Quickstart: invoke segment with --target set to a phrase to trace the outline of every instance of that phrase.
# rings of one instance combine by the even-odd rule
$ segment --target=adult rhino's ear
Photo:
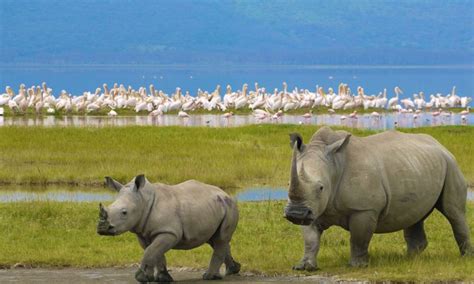
[[[305,147],[304,143],[303,145],[303,140],[302,136],[298,133],[291,133],[290,135],[289,133],[290,139],[290,146],[293,150],[296,142],[296,146],[299,152],[303,151]]]
[[[147,181],[144,175],[142,174],[137,176],[136,175],[134,182],[135,186],[135,190],[137,190],[137,191],[143,188],[145,185]]]
[[[112,189],[117,190],[115,191],[119,192],[123,186],[122,184],[110,177],[105,177],[106,183],[107,186]]]
[[[338,140],[331,144],[326,147],[326,154],[333,154],[338,152],[342,150],[348,143],[351,136],[351,135],[349,132],[346,136]]]

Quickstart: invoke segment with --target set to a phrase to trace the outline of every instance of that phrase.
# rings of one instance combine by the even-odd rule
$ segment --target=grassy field
[[[139,262],[143,251],[132,233],[127,233],[117,237],[106,237],[97,235],[95,231],[99,205],[90,203],[72,203],[34,202],[32,203],[0,203],[0,267],[8,267],[17,263],[35,267],[67,266],[84,267],[97,267],[124,266]],[[425,252],[419,256],[410,258],[405,255],[406,246],[401,232],[374,236],[370,248],[371,259],[369,267],[364,269],[354,269],[347,266],[349,258],[349,236],[347,232],[337,227],[330,228],[323,236],[320,254],[318,260],[321,270],[313,274],[328,275],[336,275],[342,279],[399,280],[474,280],[474,258],[460,257],[448,222],[436,211],[427,219],[426,228],[429,245]],[[232,242],[233,255],[243,266],[243,271],[262,272],[270,275],[283,274],[294,274],[290,267],[302,257],[303,244],[299,227],[291,224],[282,217],[284,202],[240,202],[239,207],[241,213],[240,222]],[[167,254],[169,266],[200,267],[207,267],[211,251],[207,245],[191,251],[172,251]],[[468,208],[468,218],[471,230],[471,239],[474,226],[474,203],[469,203]]]
[[[289,132],[301,132],[306,142],[318,128],[314,126],[294,125],[255,125],[235,128],[132,127],[80,128],[0,127],[0,184],[65,184],[91,186],[103,185],[103,176],[111,176],[123,182],[131,180],[136,174],[143,173],[153,182],[176,183],[192,178],[228,189],[252,186],[274,186],[285,187],[288,181],[291,151],[288,136]],[[474,127],[458,126],[408,129],[400,130],[407,132],[426,133],[435,137],[454,154],[468,182],[474,185]],[[352,134],[363,136],[376,133],[372,131],[348,129]]]

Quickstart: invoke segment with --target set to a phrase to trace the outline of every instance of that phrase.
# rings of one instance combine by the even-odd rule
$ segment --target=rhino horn
[[[303,196],[300,189],[299,188],[299,180],[297,166],[297,159],[298,149],[296,143],[293,148],[293,154],[291,168],[290,184],[289,191],[289,198],[293,201],[299,201],[303,199]]]
[[[106,220],[108,216],[107,213],[107,212],[101,202],[99,205],[100,212],[99,213],[100,220],[101,219],[102,219]]]

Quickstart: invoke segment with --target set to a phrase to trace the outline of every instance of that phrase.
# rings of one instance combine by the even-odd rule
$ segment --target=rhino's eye
[[[323,186],[320,186],[319,189],[321,192],[323,190]]]
[[[126,210],[122,210],[121,212],[122,216],[126,216],[127,215],[127,211]]]

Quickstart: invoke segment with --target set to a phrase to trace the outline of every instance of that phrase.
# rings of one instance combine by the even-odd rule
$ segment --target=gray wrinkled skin
[[[431,136],[422,134],[405,134],[395,131],[389,131],[363,138],[354,136],[344,131],[334,131],[328,127],[324,127],[315,133],[308,144],[304,144],[301,136],[295,133],[290,135],[290,144],[293,149],[289,194],[289,201],[285,210],[285,217],[293,223],[303,225],[303,232],[305,247],[303,259],[293,269],[302,270],[317,270],[316,258],[319,248],[321,233],[330,226],[336,225],[350,231],[351,256],[350,266],[366,266],[368,262],[368,247],[373,233],[385,233],[403,230],[409,254],[419,253],[427,247],[427,241],[423,226],[424,219],[436,208],[447,218],[452,227],[461,255],[473,255],[465,213],[467,186],[464,178],[452,154]]]
[[[173,280],[166,268],[165,253],[171,249],[180,249],[185,250],[195,248],[206,243],[210,244],[214,251],[207,271],[203,276],[204,280],[222,279],[219,273],[220,266],[225,262],[227,274],[239,273],[240,264],[233,260],[230,248],[230,242],[238,222],[238,210],[235,200],[219,188],[192,180],[175,185],[155,184],[150,184],[142,174],[127,184],[123,185],[111,178],[106,178],[107,185],[119,192],[117,199],[105,209],[101,203],[97,232],[101,235],[118,235],[128,231],[136,234],[140,244],[144,250],[144,254],[140,267],[135,276],[136,280],[140,282],[169,282]]]

